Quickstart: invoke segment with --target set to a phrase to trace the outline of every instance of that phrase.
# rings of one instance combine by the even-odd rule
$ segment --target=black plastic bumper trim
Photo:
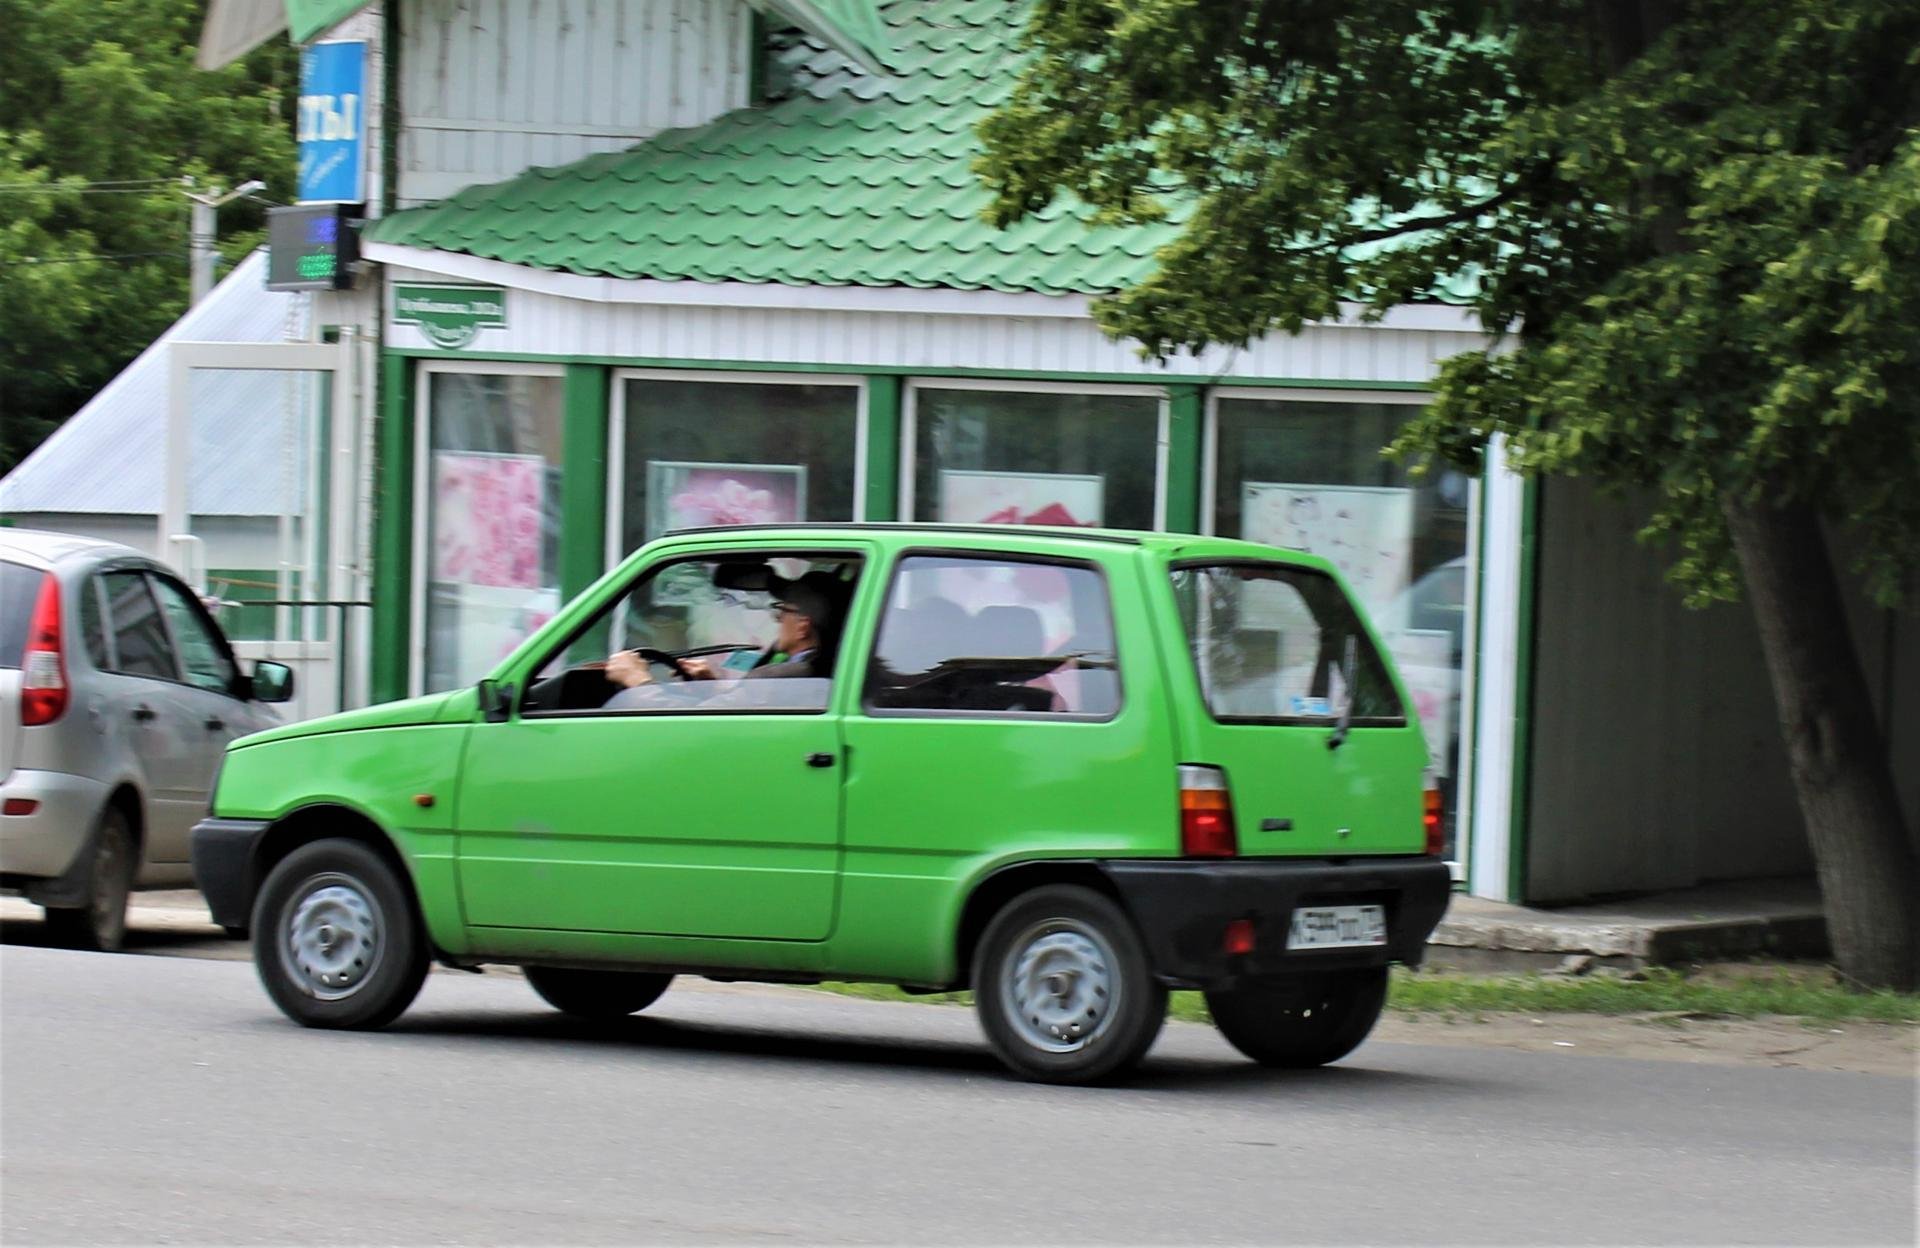
[[[1241,982],[1311,973],[1377,967],[1394,961],[1416,966],[1448,903],[1452,878],[1445,862],[1424,857],[1338,860],[1318,859],[1212,861],[1110,860],[1100,864],[1138,926],[1157,977],[1173,987],[1227,988]],[[1292,914],[1301,905],[1370,903],[1385,905],[1388,931],[1387,944],[1361,948],[1288,951],[1286,945]],[[1230,955],[1224,951],[1225,927],[1239,918],[1253,921],[1255,944],[1251,953]]]
[[[253,878],[254,851],[258,841],[271,825],[267,821],[209,818],[193,826],[189,851],[195,881],[207,902],[215,923],[223,927],[245,928],[249,923],[256,882]]]

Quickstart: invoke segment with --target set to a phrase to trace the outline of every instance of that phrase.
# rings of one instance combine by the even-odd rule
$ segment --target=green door
[[[1421,794],[1426,755],[1419,730],[1374,643],[1337,579],[1325,571],[1281,564],[1207,562],[1175,565],[1168,574],[1192,662],[1184,675],[1194,680],[1206,713],[1186,719],[1186,762],[1219,767],[1227,774],[1242,855],[1405,854],[1423,851]],[[1348,708],[1348,670],[1352,673],[1351,713],[1342,732],[1342,712]]]
[[[835,654],[861,561],[858,550],[795,553],[745,546],[675,555],[646,569],[542,660],[508,721],[473,726],[458,803],[458,872],[466,921],[473,929],[507,929],[804,941],[823,941],[833,927],[841,836],[842,723],[831,708]]]
[[[828,716],[666,714],[520,718],[510,723],[476,725],[471,735],[460,799],[459,874],[467,921],[477,927],[803,940],[824,939],[832,922],[839,833],[839,723]],[[814,754],[836,760],[832,767],[809,765]]]

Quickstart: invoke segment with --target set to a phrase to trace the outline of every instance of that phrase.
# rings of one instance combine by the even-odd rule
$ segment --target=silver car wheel
[[[1059,1054],[1079,1052],[1098,1041],[1108,1030],[1118,1011],[1120,987],[1113,970],[1117,958],[1098,932],[1074,919],[1056,918],[1034,926],[1009,945],[998,987],[1007,1016],[1024,1042],[1039,1050]]]
[[[329,873],[312,877],[297,891],[285,911],[284,933],[287,971],[301,991],[319,1000],[342,1000],[355,994],[377,970],[384,952],[384,915],[370,891],[362,882],[343,874]]]

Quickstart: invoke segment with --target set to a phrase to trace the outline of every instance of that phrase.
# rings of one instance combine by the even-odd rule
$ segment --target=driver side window
[[[850,554],[743,553],[686,558],[652,567],[595,619],[576,632],[544,666],[522,700],[525,714],[821,712],[828,704],[844,624],[858,576],[859,558]]]

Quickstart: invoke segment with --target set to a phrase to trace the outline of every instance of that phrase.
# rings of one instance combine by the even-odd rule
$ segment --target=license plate
[[[1297,908],[1292,915],[1287,945],[1288,950],[1379,946],[1388,942],[1384,906],[1375,904]]]

